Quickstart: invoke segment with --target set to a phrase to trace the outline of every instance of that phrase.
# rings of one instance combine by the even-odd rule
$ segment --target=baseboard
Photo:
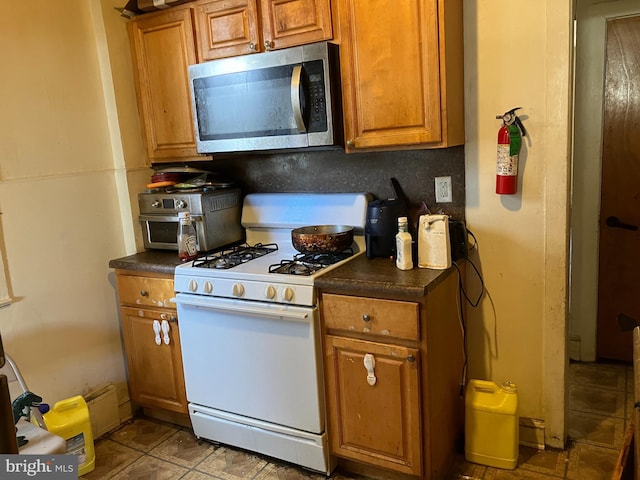
[[[89,410],[89,414],[93,436],[96,439],[120,426],[120,418],[116,391],[116,387],[111,384],[95,390],[84,396],[86,402]]]
[[[132,402],[128,399],[118,405],[120,423],[122,424],[132,419],[134,415],[134,410]]]
[[[567,343],[569,359],[571,360],[578,361],[582,360],[581,359],[581,337],[578,335],[570,335],[568,338],[568,345]]]
[[[543,420],[524,417],[520,417],[519,422],[519,444],[525,446],[541,450],[545,450],[545,443],[544,439],[545,427]]]

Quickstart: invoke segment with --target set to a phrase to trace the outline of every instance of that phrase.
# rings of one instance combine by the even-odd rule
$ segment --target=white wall
[[[468,308],[469,376],[499,382],[510,380],[518,385],[520,416],[545,420],[546,444],[553,446],[564,446],[564,374],[566,366],[567,226],[568,185],[572,30],[571,2],[540,1],[464,0],[465,51],[466,213],[468,226],[478,239],[479,249],[472,257],[481,270],[488,293],[477,308]],[[520,156],[518,195],[502,196],[495,194],[496,137],[500,122],[494,117],[513,107],[522,107],[519,114],[528,132]],[[468,279],[472,296],[478,292],[478,282],[470,269]]]
[[[110,108],[103,87],[94,22],[101,14],[97,0],[65,0],[64,5],[46,0],[30,0],[19,2],[3,2],[0,18],[0,57],[3,61],[0,89],[2,93],[2,114],[0,118],[0,175],[1,247],[5,257],[7,278],[14,303],[0,310],[0,331],[5,349],[16,361],[30,389],[50,403],[92,390],[105,383],[116,383],[120,400],[127,397],[125,372],[113,278],[107,262],[126,253],[115,177],[111,130],[108,120]]]
[[[116,381],[122,398],[125,378],[114,289],[107,260],[135,252],[135,194],[148,178],[130,75],[130,62],[125,23],[112,8],[124,2],[113,0],[66,0],[64,7],[46,0],[31,0],[5,3],[0,21],[0,53],[3,63],[0,90],[5,93],[0,121],[0,202],[3,249],[14,304],[0,311],[0,330],[7,351],[15,357],[31,389],[50,402],[89,390],[96,385]],[[468,308],[469,376],[518,383],[521,416],[545,419],[548,445],[561,446],[564,434],[564,386],[566,318],[568,148],[571,23],[570,2],[541,1],[465,0],[465,80],[467,219],[481,246],[475,260],[481,269],[489,294],[477,309]],[[522,150],[519,195],[508,197],[494,194],[497,115],[514,106],[522,106],[521,116],[530,134]]]

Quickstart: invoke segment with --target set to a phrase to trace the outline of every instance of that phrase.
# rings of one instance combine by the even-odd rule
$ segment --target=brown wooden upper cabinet
[[[340,51],[346,152],[356,151],[446,147],[464,144],[462,0],[405,0],[401,1],[333,0],[337,27],[335,34],[340,43]]]
[[[190,8],[176,7],[169,10],[137,17],[128,23],[139,112],[149,163],[198,157],[196,146],[189,87],[187,66],[197,62],[196,57],[193,22]]]
[[[340,47],[343,112],[347,153],[374,150],[398,150],[447,147],[464,144],[462,0],[313,0],[200,0],[184,5],[134,18],[129,25],[140,115],[150,163],[192,159],[211,159],[197,153],[188,78],[188,65],[224,57],[242,55],[333,39]]]
[[[195,3],[196,32],[199,58],[201,62],[225,57],[242,55],[289,47],[331,39],[332,31],[330,0],[208,0]]]

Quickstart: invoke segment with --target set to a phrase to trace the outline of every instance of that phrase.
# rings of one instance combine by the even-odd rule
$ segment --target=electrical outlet
[[[452,195],[451,176],[443,176],[441,177],[435,177],[435,199],[436,203],[447,203],[452,202]]]

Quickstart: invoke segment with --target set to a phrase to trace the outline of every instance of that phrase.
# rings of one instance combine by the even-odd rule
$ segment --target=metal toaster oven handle
[[[154,214],[150,215],[140,214],[139,217],[139,221],[144,222],[178,222],[179,218],[177,214],[173,215],[160,215]],[[197,222],[202,222],[203,218],[201,215],[191,215],[191,220]]]
[[[302,74],[302,65],[297,65],[293,68],[291,80],[291,101],[294,117],[298,131],[303,133],[307,131],[303,118],[300,98],[300,94]]]

